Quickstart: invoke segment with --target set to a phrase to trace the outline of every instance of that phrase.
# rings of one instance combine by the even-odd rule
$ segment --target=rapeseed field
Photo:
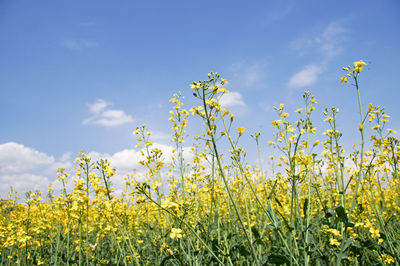
[[[383,107],[369,105],[367,111],[362,108],[362,83],[359,78],[366,64],[361,60],[343,68],[344,76],[340,78],[341,86],[352,86],[360,117],[355,123],[360,133],[360,146],[348,152],[341,146],[341,130],[335,126],[340,111],[336,108],[324,109],[323,118],[330,128],[321,134],[317,131],[311,118],[316,107],[316,100],[308,91],[303,94],[303,106],[290,115],[283,104],[275,107],[278,119],[270,123],[274,130],[273,140],[268,143],[260,140],[260,134],[240,126],[231,112],[219,104],[221,96],[230,92],[225,87],[227,81],[217,73],[209,73],[207,79],[190,84],[193,95],[198,101],[198,105],[185,110],[182,96],[178,93],[170,100],[173,105],[169,119],[172,125],[174,149],[171,164],[165,163],[163,151],[153,146],[151,131],[144,125],[134,131],[144,159],[139,162],[146,172],[127,174],[122,194],[118,195],[112,185],[116,171],[107,160],[94,161],[83,151],[75,161],[75,170],[69,174],[64,168],[57,171],[57,179],[63,189],[55,191],[51,186],[47,192],[29,192],[24,203],[11,196],[0,202],[0,265],[398,265],[400,261],[400,183],[399,176],[400,144],[395,130],[387,128],[389,117]],[[244,134],[250,134],[259,150],[259,165],[245,164],[246,149],[239,144]],[[203,131],[194,136],[188,136],[186,129],[189,122],[203,124]],[[269,144],[277,153],[266,158],[260,151],[260,146]],[[190,161],[184,154],[184,145],[194,138]],[[270,162],[270,168],[264,170],[262,162],[267,158]],[[221,140],[230,145],[227,151],[220,146]]]

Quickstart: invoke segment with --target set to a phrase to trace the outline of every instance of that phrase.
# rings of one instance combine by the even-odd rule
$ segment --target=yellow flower
[[[374,229],[372,226],[369,231],[370,231],[372,238],[376,238],[380,237],[380,234],[379,229]]]
[[[147,147],[153,145],[153,142],[146,142],[145,145]]]
[[[316,129],[317,128],[313,127],[310,129],[311,133],[315,135],[316,133]]]
[[[218,87],[217,92],[228,93],[229,91],[224,88],[219,88]]]
[[[340,246],[340,242],[336,239],[334,238],[332,238],[329,240],[330,244],[330,245],[335,246]]]
[[[89,248],[92,252],[93,251],[96,249],[97,243],[94,245],[93,245],[89,243]]]
[[[170,238],[173,239],[177,238],[179,239],[183,237],[182,232],[182,230],[178,228],[173,228],[171,229]]]
[[[370,113],[374,108],[374,106],[370,103],[368,107],[368,113]]]
[[[382,258],[383,258],[385,264],[394,264],[395,262],[394,258],[391,256],[387,254],[382,254]]]
[[[360,61],[354,62],[354,67],[353,72],[355,72],[360,73],[361,72],[364,65],[366,65],[366,63],[361,60]]]
[[[283,122],[280,120],[276,120],[272,122],[271,125],[273,127],[278,125]]]
[[[354,62],[354,67],[361,67],[361,68],[365,65],[367,64],[361,60],[359,61]]]
[[[239,136],[241,136],[245,130],[245,128],[243,127],[238,127],[237,130],[239,134]]]
[[[289,114],[285,112],[283,113],[282,113],[280,117],[283,118],[285,118],[289,116]]]
[[[335,236],[338,237],[341,235],[339,231],[336,229],[334,229],[330,228],[332,229],[328,229],[329,232]]]
[[[380,125],[376,125],[374,126],[370,129],[375,130],[380,128]]]
[[[42,265],[46,263],[46,260],[43,260],[39,259],[37,263],[37,265]]]
[[[347,83],[348,81],[348,77],[342,76],[340,82],[341,83]]]
[[[191,88],[195,90],[199,90],[200,88],[200,84],[199,84],[195,82],[189,86],[191,87]]]
[[[138,197],[136,201],[138,204],[145,202],[145,198],[146,200],[145,196],[142,195]]]
[[[159,188],[162,184],[158,181],[156,181],[158,180],[154,181],[153,186],[152,184],[153,189],[158,189],[158,186]]]

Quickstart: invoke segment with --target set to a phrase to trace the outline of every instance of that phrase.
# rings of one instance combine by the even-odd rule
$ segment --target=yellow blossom
[[[280,120],[276,120],[272,122],[271,125],[272,127],[273,125],[273,127],[278,125],[283,122]]]
[[[353,72],[355,72],[360,73],[362,70],[364,65],[366,65],[366,63],[361,60],[359,61],[354,62],[354,67]]]
[[[376,238],[380,237],[380,234],[379,229],[374,229],[372,226],[369,231],[370,231],[372,238]]]
[[[370,128],[373,130],[375,130],[380,128],[380,125],[376,125]]]
[[[283,113],[282,113],[280,117],[283,118],[285,118],[289,116],[289,114],[285,112]]]
[[[337,239],[333,238],[329,238],[331,239],[329,241],[330,245],[335,246],[340,246],[340,243]]]
[[[173,228],[171,229],[170,238],[173,239],[177,238],[179,239],[183,237],[182,232],[182,230],[178,228]]]
[[[237,130],[239,134],[239,136],[241,136],[245,130],[245,128],[243,127],[238,127]]]
[[[342,76],[340,82],[341,83],[347,83],[348,81],[348,77]]]

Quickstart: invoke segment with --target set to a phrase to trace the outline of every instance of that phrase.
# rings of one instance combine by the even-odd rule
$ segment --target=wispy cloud
[[[220,103],[223,107],[227,107],[242,106],[242,107],[246,106],[246,105],[241,94],[238,92],[231,92],[224,94],[220,99]]]
[[[104,126],[119,126],[128,123],[135,122],[131,115],[126,114],[124,110],[107,109],[112,104],[102,99],[98,99],[93,103],[88,105],[89,111],[91,112],[92,116],[84,120],[82,124],[94,124]]]
[[[304,89],[304,87],[309,86],[317,82],[318,76],[322,71],[322,67],[318,65],[313,64],[305,66],[302,70],[301,70],[293,75],[289,80],[288,84],[288,87],[293,88],[300,88]]]
[[[268,26],[273,23],[280,21],[285,18],[293,11],[294,7],[294,5],[286,2],[281,2],[285,4],[273,9],[267,14],[265,18],[262,22],[262,26]]]
[[[85,48],[90,48],[98,46],[98,43],[93,41],[83,40],[75,40],[69,39],[71,40],[65,40],[60,42],[60,46],[71,50],[81,50]]]
[[[236,85],[234,86],[239,86],[243,89],[252,89],[258,86],[265,86],[264,83],[265,75],[266,77],[265,65],[260,63],[248,63],[244,61],[239,61],[241,62],[236,62],[230,65],[228,69],[232,74],[234,81],[231,83]]]
[[[343,51],[343,46],[346,39],[347,33],[351,31],[343,26],[342,26],[340,22],[332,22],[324,28],[317,33],[311,34],[305,34],[301,37],[291,42],[291,47],[297,51],[301,56],[311,52],[317,51],[327,58],[329,58],[339,54]]]
[[[305,34],[291,43],[291,47],[301,56],[309,54],[319,57],[319,63],[306,65],[305,67],[293,75],[289,80],[286,87],[293,88],[303,88],[314,84],[318,81],[318,76],[322,73],[327,63],[335,56],[339,54],[343,51],[347,33],[351,30],[345,28],[340,22],[336,21],[331,23],[316,33],[310,34]]]

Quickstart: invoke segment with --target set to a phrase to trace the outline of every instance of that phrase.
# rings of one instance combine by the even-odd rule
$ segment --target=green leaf
[[[325,216],[326,219],[327,217],[327,219],[334,216],[334,213],[330,212],[327,212]]]
[[[354,239],[355,238],[351,238],[347,239],[347,240],[344,245],[343,250],[343,251],[347,250],[348,247],[353,243]]]
[[[240,255],[246,257],[250,255],[250,253],[247,249],[246,246],[242,245],[241,244],[238,248]]]
[[[165,264],[169,259],[173,259],[173,256],[171,255],[169,255],[165,257],[163,257],[165,258],[161,261],[160,266],[166,265]]]
[[[341,206],[339,206],[334,208],[339,219],[340,220],[345,223],[348,223],[348,219],[345,209]]]
[[[264,266],[268,265],[269,264],[280,265],[285,264],[289,264],[289,261],[285,256],[276,254],[271,254],[263,265]]]
[[[256,226],[253,226],[252,228],[251,226],[251,230],[255,238],[255,239],[259,239],[261,237],[260,234],[257,229]]]
[[[303,213],[306,218],[307,215],[308,202],[308,198],[306,198],[303,205]]]

